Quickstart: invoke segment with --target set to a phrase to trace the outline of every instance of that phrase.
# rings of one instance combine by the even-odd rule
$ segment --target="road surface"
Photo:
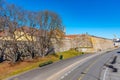
[[[67,76],[61,77],[61,79],[59,80],[101,80],[101,72],[104,68],[104,65],[116,54],[117,50],[114,51],[110,52],[109,52],[106,54],[102,54],[99,56],[97,56],[84,63],[78,67],[69,74]]]
[[[70,59],[60,61],[46,66],[41,68],[37,68],[33,70],[17,75],[7,79],[8,80],[100,80],[101,72],[102,69],[104,69],[103,67],[105,63],[107,63],[108,60],[118,51],[120,50],[118,49],[110,52],[104,53],[103,52],[94,54],[87,54],[80,56],[75,57]]]

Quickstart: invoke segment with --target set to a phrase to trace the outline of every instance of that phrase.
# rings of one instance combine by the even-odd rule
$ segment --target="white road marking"
[[[63,78],[63,76],[65,77],[77,68],[85,62],[81,62],[81,64],[76,66],[76,67],[73,68],[65,74],[65,75],[62,76],[61,75],[62,79],[60,78],[60,80],[62,80]],[[66,74],[67,74],[67,75],[66,76]]]
[[[60,78],[63,79],[65,77],[63,76]]]
[[[67,76],[69,74],[67,73],[64,75]]]
[[[72,72],[70,71],[69,71],[68,74]]]
[[[103,80],[106,80],[106,76],[108,69],[107,67],[106,69],[103,76]]]
[[[78,64],[81,65],[85,62],[94,57],[104,53],[105,52],[100,52],[100,53],[89,56],[78,61],[72,64],[67,67],[56,73],[52,76],[49,77],[45,80],[59,80],[56,78],[62,74],[65,74],[61,77],[61,78],[65,77],[66,70],[67,72],[68,73],[71,68],[71,72],[76,68]],[[75,68],[75,66],[76,66],[76,67]],[[64,73],[64,72],[65,72],[65,73]]]

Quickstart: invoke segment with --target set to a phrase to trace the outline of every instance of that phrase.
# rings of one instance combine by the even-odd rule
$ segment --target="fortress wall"
[[[114,47],[114,44],[112,40],[104,38],[93,36],[88,35],[86,36],[78,36],[81,37],[77,39],[77,42],[76,39],[63,39],[61,44],[56,43],[58,44],[54,44],[55,53],[56,52],[61,52],[69,50],[72,48],[76,48],[79,50],[77,51],[90,52],[95,52],[103,50],[110,49]]]
[[[112,40],[98,37],[94,37],[92,36],[91,38],[93,46],[95,53],[97,51],[109,49],[114,48],[114,42]]]

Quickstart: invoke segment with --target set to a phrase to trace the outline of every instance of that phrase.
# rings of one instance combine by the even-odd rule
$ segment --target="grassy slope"
[[[81,52],[78,52],[74,50],[71,50],[67,51],[58,53],[55,55],[49,55],[43,58],[36,59],[32,61],[28,62],[21,62],[11,66],[10,64],[6,63],[1,63],[0,66],[0,80],[6,78],[17,74],[23,72],[33,69],[38,67],[38,65],[47,61],[51,61],[50,60],[55,62],[58,61],[59,61],[59,56],[62,55],[63,55],[63,59],[65,59],[80,55],[81,55]]]

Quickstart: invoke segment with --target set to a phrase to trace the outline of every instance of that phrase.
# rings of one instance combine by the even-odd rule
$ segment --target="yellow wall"
[[[18,41],[36,41],[36,40],[35,36],[31,36],[23,32],[19,31],[15,31],[15,39]],[[9,36],[4,36],[6,37],[0,37],[0,40],[11,40],[13,39]]]
[[[19,41],[36,41],[36,40],[35,36],[31,36],[23,32],[17,31],[15,33],[15,38]]]
[[[95,37],[91,37],[92,42],[94,50],[96,51],[110,49],[114,47],[113,43],[114,44],[112,40],[101,38]]]

